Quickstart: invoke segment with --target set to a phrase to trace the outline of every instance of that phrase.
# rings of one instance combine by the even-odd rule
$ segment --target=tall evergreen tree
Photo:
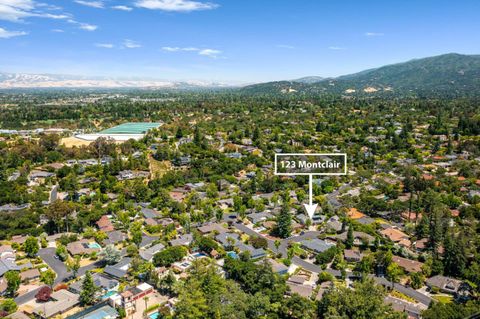
[[[353,247],[354,241],[353,230],[353,226],[351,223],[348,228],[347,234],[347,238],[345,244],[346,248],[350,249],[351,248]]]
[[[94,283],[93,278],[90,272],[87,272],[83,281],[80,296],[80,301],[82,305],[88,305],[93,304],[95,298],[95,294],[97,290],[97,288]]]
[[[290,236],[292,231],[291,226],[291,221],[292,221],[288,206],[284,205],[282,208],[280,213],[277,218],[277,222],[276,235],[277,235],[282,238],[286,238]]]

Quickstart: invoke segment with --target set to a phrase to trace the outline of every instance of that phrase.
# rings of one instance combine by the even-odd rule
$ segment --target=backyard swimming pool
[[[227,255],[232,258],[234,259],[238,259],[238,256],[236,252],[232,251],[228,252],[227,251]]]
[[[101,297],[103,298],[101,299],[107,299],[112,296],[118,293],[116,292],[118,291],[111,290],[109,291]]]
[[[155,312],[155,313],[150,314],[148,317],[151,319],[158,319],[159,317],[159,312]]]
[[[94,242],[91,242],[87,245],[89,245],[89,248],[96,249],[101,249],[101,247],[98,243]]]

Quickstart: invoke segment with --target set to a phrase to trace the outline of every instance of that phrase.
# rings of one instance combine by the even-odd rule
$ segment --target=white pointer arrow
[[[312,204],[312,193],[313,189],[312,184],[312,176],[310,173],[309,178],[309,204],[304,204],[304,206],[309,217],[312,218],[314,214],[317,207],[317,204]]]

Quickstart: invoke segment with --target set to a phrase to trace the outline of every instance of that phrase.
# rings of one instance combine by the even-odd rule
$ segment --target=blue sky
[[[453,52],[472,54],[480,54],[480,18],[480,1],[415,0],[379,1],[273,0],[119,0],[0,0],[0,71],[10,72],[66,74],[178,80],[206,80],[236,82],[253,82],[296,78],[309,75],[336,76],[409,59]]]

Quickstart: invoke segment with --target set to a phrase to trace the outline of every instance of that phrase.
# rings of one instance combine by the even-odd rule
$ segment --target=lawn
[[[434,295],[433,298],[439,302],[445,304],[452,302],[453,298],[452,296],[446,295]]]

